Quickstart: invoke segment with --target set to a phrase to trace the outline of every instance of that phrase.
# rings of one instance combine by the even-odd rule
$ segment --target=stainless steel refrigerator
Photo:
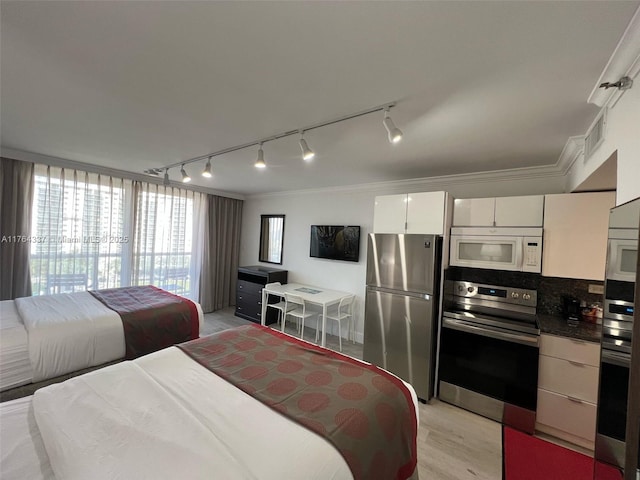
[[[363,359],[382,367],[398,376],[412,385],[421,400],[428,401],[433,395],[433,382],[435,359],[435,335],[437,321],[439,280],[442,238],[434,235],[404,234],[369,234],[367,254],[367,286],[366,291]]]

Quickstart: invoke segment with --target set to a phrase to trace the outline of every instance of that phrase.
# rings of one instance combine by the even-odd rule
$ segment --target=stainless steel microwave
[[[607,279],[630,282],[635,282],[638,251],[638,229],[628,229],[616,228],[614,229],[609,229],[607,269]]]
[[[451,232],[450,265],[465,267],[540,273],[542,264],[542,228],[466,227],[453,227]]]

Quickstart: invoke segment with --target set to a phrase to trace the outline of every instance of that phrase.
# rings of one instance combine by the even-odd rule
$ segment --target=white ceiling
[[[194,178],[203,163],[191,167],[195,182],[203,186],[246,194],[354,184],[554,164],[569,136],[584,134],[599,109],[585,101],[640,2],[636,1],[386,2],[24,2],[2,1],[1,43],[1,146],[136,172],[163,166],[397,100],[392,117],[405,136],[399,145],[388,144],[380,112],[312,131],[305,136],[317,155],[310,165],[301,160],[296,136],[269,142],[264,145],[267,170],[254,169],[256,147],[214,158],[214,179]],[[180,178],[175,168],[171,179]]]

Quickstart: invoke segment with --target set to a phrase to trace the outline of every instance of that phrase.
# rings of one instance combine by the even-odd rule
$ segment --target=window
[[[136,285],[152,284],[181,295],[188,295],[192,286],[192,251],[194,196],[194,192],[148,184],[145,186],[136,184],[136,214],[133,276],[132,283]]]
[[[36,165],[32,220],[31,273],[33,294],[37,295],[151,284],[180,295],[197,300],[200,263],[201,242],[193,242],[194,234],[203,222],[194,222],[194,216],[203,215],[203,195],[196,192],[121,179],[69,169]]]
[[[117,287],[127,283],[122,277],[122,256],[123,246],[128,240],[124,232],[124,203],[125,197],[124,180],[54,167],[36,166],[34,185],[33,213],[32,218],[31,273],[33,295],[79,291],[90,289]]]

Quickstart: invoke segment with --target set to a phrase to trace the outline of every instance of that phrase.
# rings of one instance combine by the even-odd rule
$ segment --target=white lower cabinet
[[[560,392],[570,397],[597,404],[599,368],[564,359],[560,359],[551,357],[543,357],[539,364],[539,376],[538,385],[540,389],[555,392]]]
[[[536,430],[549,434],[588,449],[594,449],[596,424],[600,344],[551,335],[541,334],[540,347],[536,425]]]
[[[550,426],[560,432],[565,432],[570,435],[565,437],[566,440],[570,441],[577,437],[591,442],[595,441],[596,416],[597,407],[596,404],[580,400],[573,397],[548,391],[539,388],[538,393],[538,404],[537,421],[541,424]]]

